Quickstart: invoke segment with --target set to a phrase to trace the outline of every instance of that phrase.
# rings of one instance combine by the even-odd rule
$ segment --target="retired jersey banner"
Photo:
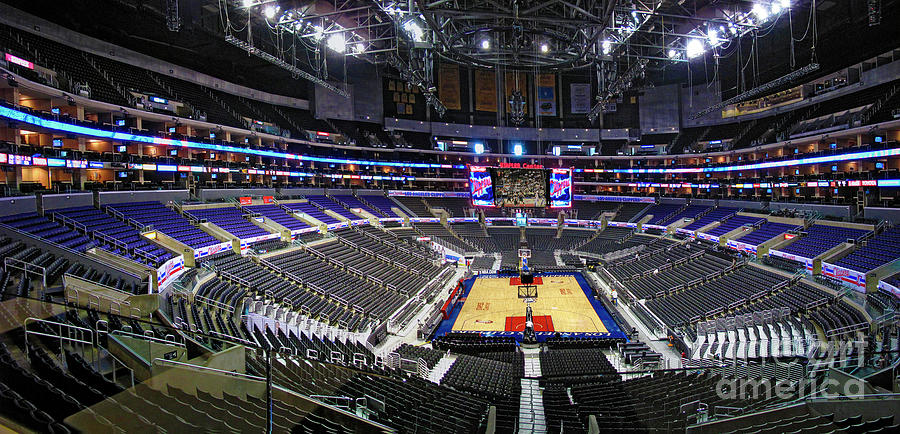
[[[438,91],[441,102],[443,102],[446,108],[452,110],[461,110],[460,83],[459,67],[455,64],[441,64],[439,71],[439,86]]]
[[[570,113],[575,114],[584,114],[589,113],[591,107],[590,88],[590,83],[570,83]]]
[[[544,116],[556,116],[556,91],[555,93],[556,78],[555,74],[539,74],[537,77],[537,114]]]
[[[475,79],[475,107],[476,111],[497,112],[497,90],[495,72],[487,70],[477,69],[474,71]]]
[[[505,91],[504,96],[505,94],[504,104],[508,112],[510,111],[509,102],[510,98],[515,91],[518,90],[522,93],[526,102],[523,113],[528,114],[528,106],[527,101],[528,97],[527,76],[524,74],[518,74],[510,72],[506,72],[504,79]]]

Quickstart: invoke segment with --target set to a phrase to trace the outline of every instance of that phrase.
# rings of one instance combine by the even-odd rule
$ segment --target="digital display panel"
[[[551,169],[549,180],[550,184],[549,188],[550,208],[566,208],[571,207],[573,194],[572,189],[573,182],[572,179],[572,173],[570,169]]]
[[[494,193],[492,181],[492,176],[490,171],[487,167],[469,166],[469,179],[471,199],[474,206],[494,206]]]
[[[542,208],[547,206],[548,171],[543,169],[517,168],[493,168],[494,175],[494,195],[496,207],[531,207]]]

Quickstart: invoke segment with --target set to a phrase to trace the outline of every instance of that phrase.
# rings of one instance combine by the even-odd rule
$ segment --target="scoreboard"
[[[572,170],[567,168],[549,169],[531,166],[521,167],[510,167],[469,166],[469,182],[472,205],[482,207],[535,208],[564,208],[571,207],[573,192]]]

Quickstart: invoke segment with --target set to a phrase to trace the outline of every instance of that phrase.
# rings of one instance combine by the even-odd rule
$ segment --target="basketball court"
[[[587,293],[573,275],[546,275],[535,279],[537,297],[520,298],[520,284],[518,277],[477,277],[467,295],[452,327],[452,331],[510,331],[521,332],[524,328],[526,306],[530,305],[533,311],[535,332],[606,333],[610,332],[599,316],[594,304],[589,299]]]

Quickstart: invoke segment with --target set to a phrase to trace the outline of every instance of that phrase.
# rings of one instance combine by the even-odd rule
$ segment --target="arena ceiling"
[[[375,0],[115,0],[98,9],[94,0],[71,0],[63,9],[53,0],[1,0],[16,7],[90,35],[243,84],[288,95],[305,96],[298,83],[306,81],[339,82],[351,81],[383,69],[429,88],[434,64],[439,61],[497,69],[595,75],[600,94],[611,88],[621,76],[635,75],[637,88],[676,82],[706,83],[719,80],[723,92],[736,92],[775,78],[811,62],[815,53],[823,72],[895,47],[898,39],[897,0],[878,0],[883,10],[882,25],[869,27],[866,12],[868,0]],[[821,49],[812,53],[816,40]],[[817,14],[809,13],[815,3]]]

